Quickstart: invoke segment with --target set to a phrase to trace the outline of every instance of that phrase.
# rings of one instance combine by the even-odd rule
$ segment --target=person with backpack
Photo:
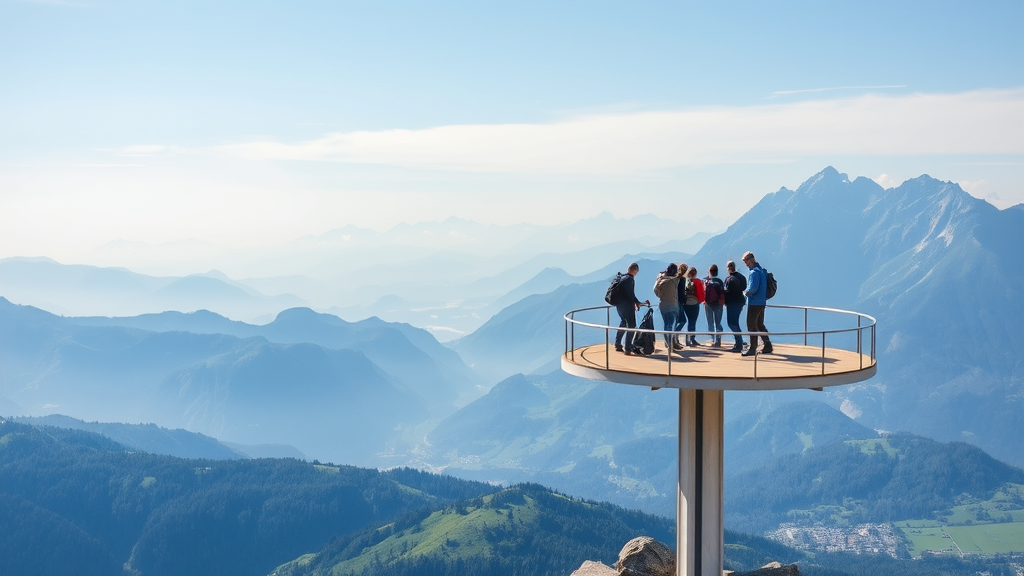
[[[686,317],[683,308],[687,298],[686,291],[686,274],[690,267],[685,263],[679,263],[677,267],[677,298],[679,305],[679,309],[675,329],[676,332],[684,332],[686,329]],[[678,350],[683,350],[683,345],[678,335],[674,337],[673,345],[673,349]]]
[[[615,350],[623,352],[627,355],[642,354],[641,350],[634,346],[633,341],[636,333],[630,330],[623,330],[623,328],[636,329],[636,313],[642,304],[649,305],[649,301],[641,302],[635,297],[635,277],[639,270],[639,265],[634,262],[629,265],[626,274],[619,273],[606,294],[606,301],[615,306],[620,318],[619,330],[616,331],[615,342]]]
[[[724,299],[727,324],[734,334],[735,344],[728,352],[742,352],[744,343],[741,334],[742,330],[739,319],[747,300],[744,295],[747,285],[746,279],[741,273],[737,272],[735,262],[730,260],[727,264],[727,270],[728,274],[724,281]]]
[[[743,256],[743,260],[750,270],[747,289],[744,293],[747,298],[748,309],[747,314],[747,332],[758,332],[767,333],[768,329],[764,326],[764,317],[768,294],[768,281],[767,274],[763,267],[757,262],[753,253],[748,251]],[[742,356],[753,356],[757,353],[758,335],[750,334],[750,345],[747,351],[743,352]],[[764,345],[760,354],[770,354],[773,350],[772,345],[767,335],[763,335]]]
[[[687,270],[684,291],[685,299],[680,302],[687,321],[687,327],[686,346],[695,347],[700,346],[694,335],[702,301],[704,296],[704,289],[702,281],[697,276],[697,271],[695,267],[691,267]]]
[[[722,319],[724,308],[724,283],[718,276],[718,264],[712,264],[708,270],[708,276],[703,279],[704,289],[704,305],[708,328],[708,332],[715,332],[711,347],[716,348],[721,348]]]
[[[654,293],[659,299],[659,311],[663,317],[664,329],[667,332],[675,330],[677,320],[679,313],[678,288],[679,279],[677,275],[678,267],[675,263],[670,263],[665,270],[660,273],[654,285]],[[666,333],[664,337],[667,354],[672,353],[674,341],[672,334]]]

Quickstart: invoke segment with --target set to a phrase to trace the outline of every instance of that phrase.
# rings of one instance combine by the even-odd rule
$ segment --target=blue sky
[[[571,221],[606,210],[623,217],[649,212],[710,227],[732,221],[767,192],[796,185],[826,165],[891,186],[924,173],[957,183],[1002,208],[1024,200],[1024,2],[772,2],[693,3],[523,2],[221,2],[65,0],[0,2],[0,257],[46,255],[69,261],[88,259],[89,250],[116,238],[162,243],[191,237],[234,246],[276,242],[349,224],[375,227],[455,216],[497,223]]]

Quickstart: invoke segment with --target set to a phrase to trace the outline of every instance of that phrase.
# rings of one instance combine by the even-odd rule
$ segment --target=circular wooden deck
[[[877,367],[870,355],[848,350],[792,344],[773,344],[773,354],[744,357],[725,348],[693,347],[673,352],[670,364],[663,342],[659,342],[651,356],[628,356],[600,344],[577,348],[564,354],[561,359],[562,369],[568,373],[586,378],[653,387],[713,390],[759,390],[814,389],[863,381],[873,376]]]

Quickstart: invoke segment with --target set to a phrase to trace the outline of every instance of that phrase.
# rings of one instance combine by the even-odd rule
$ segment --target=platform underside
[[[774,344],[773,354],[744,357],[725,348],[695,347],[673,352],[670,364],[663,341],[659,342],[651,356],[628,356],[600,344],[578,348],[563,355],[561,362],[563,371],[581,377],[642,386],[712,390],[762,390],[809,389],[848,384],[866,380],[876,373],[876,365],[869,355],[846,350],[793,344]]]

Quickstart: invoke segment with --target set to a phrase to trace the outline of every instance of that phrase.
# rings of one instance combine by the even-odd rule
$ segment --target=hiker
[[[742,336],[738,333],[742,332],[739,319],[746,301],[744,294],[747,284],[745,277],[736,270],[735,262],[731,260],[727,262],[727,276],[724,281],[726,317],[728,327],[734,334],[735,344],[728,352],[742,352],[744,343]]]
[[[722,319],[724,308],[724,299],[725,291],[723,282],[718,276],[718,264],[712,264],[708,270],[708,276],[703,279],[704,287],[704,305],[708,328],[708,332],[715,333],[711,347],[716,348],[721,348]]]
[[[667,355],[673,351],[674,337],[667,332],[674,331],[679,313],[678,288],[679,279],[677,275],[678,267],[675,263],[670,263],[665,270],[660,273],[654,285],[654,293],[659,299],[658,307],[663,319],[663,323],[665,332],[664,337]]]
[[[677,297],[679,305],[679,310],[675,328],[675,332],[684,332],[686,328],[686,317],[683,308],[687,298],[685,290],[686,288],[686,274],[690,267],[685,263],[679,263],[677,267],[677,277],[678,281],[677,290]],[[683,344],[680,340],[678,335],[675,335],[673,342],[673,349],[678,350],[683,350]]]
[[[757,332],[768,333],[764,323],[764,317],[767,299],[767,278],[766,273],[762,266],[757,262],[753,253],[748,251],[742,257],[750,272],[746,289],[744,293],[747,298],[747,332]],[[750,334],[750,345],[747,351],[742,353],[743,357],[757,355],[758,335]],[[770,354],[773,350],[772,345],[767,335],[761,335],[764,344],[760,354]]]
[[[634,262],[629,265],[626,274],[622,275],[615,292],[615,298],[612,303],[620,317],[619,330],[616,331],[615,342],[615,350],[623,352],[627,355],[642,354],[640,350],[634,346],[633,341],[636,333],[631,330],[623,330],[623,328],[636,329],[636,313],[642,304],[649,305],[649,301],[641,302],[635,297],[635,277],[639,270],[639,265]]]
[[[686,301],[680,300],[681,307],[685,315],[687,322],[686,346],[695,347],[700,346],[693,334],[696,328],[696,323],[700,313],[701,304],[704,294],[703,284],[697,276],[697,271],[695,267],[690,267],[687,271],[686,275],[684,292]]]

